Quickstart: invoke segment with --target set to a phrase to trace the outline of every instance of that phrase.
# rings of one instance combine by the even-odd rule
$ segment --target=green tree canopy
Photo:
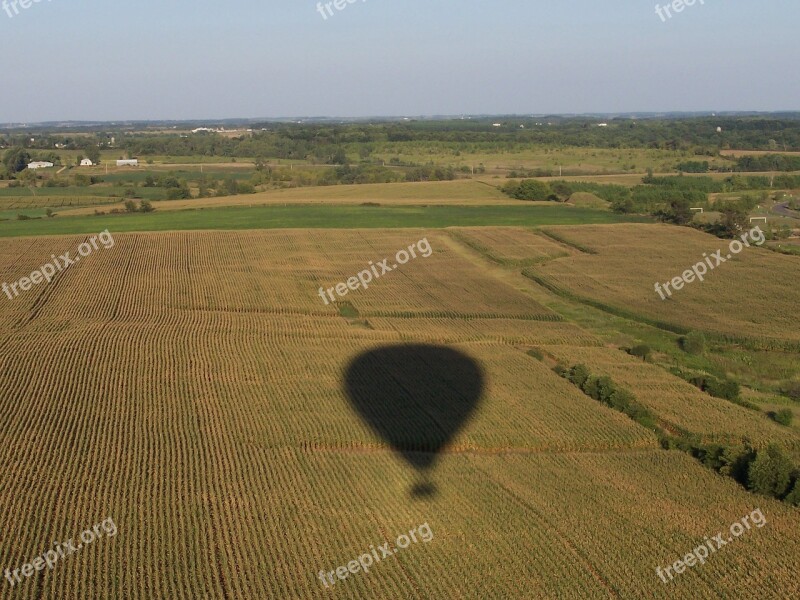
[[[777,444],[771,444],[765,449],[759,450],[754,461],[750,466],[748,476],[749,486],[751,490],[757,493],[781,499],[786,495],[791,481],[793,466],[790,460]]]
[[[31,160],[30,154],[23,147],[15,147],[8,150],[3,157],[3,163],[10,174],[14,174],[23,171]]]

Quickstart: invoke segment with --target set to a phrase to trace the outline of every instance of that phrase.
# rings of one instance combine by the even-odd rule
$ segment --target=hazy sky
[[[0,84],[0,122],[59,120],[184,119],[243,117],[417,115],[425,114],[661,111],[672,110],[800,110],[800,79],[797,74],[800,51],[800,2],[791,0],[701,0],[664,22],[656,13],[654,0],[457,0],[358,0],[324,20],[314,0],[42,0],[10,18],[0,1],[0,48],[6,64]]]

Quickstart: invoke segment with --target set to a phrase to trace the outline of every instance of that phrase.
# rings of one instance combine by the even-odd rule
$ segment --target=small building
[[[94,163],[88,158],[83,158],[80,163],[80,166],[93,166]]]
[[[121,160],[117,160],[115,164],[119,167],[124,166],[138,166],[138,159],[123,159]]]
[[[46,161],[33,161],[27,165],[28,169],[34,170],[44,168],[49,168],[54,166],[54,163]]]

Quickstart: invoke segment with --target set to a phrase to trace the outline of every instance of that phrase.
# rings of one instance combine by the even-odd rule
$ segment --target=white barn
[[[138,166],[138,159],[125,159],[121,160],[117,160],[116,163],[117,166]]]
[[[53,167],[55,163],[44,161],[34,161],[27,165],[28,169],[34,170],[42,168],[46,168]]]
[[[93,166],[94,163],[89,158],[85,158],[81,160],[80,166]]]

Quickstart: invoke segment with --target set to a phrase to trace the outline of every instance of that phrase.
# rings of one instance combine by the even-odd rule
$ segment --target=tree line
[[[580,364],[568,368],[558,363],[554,371],[578,387],[588,396],[628,416],[641,425],[654,431],[664,449],[675,449],[687,452],[707,467],[723,475],[733,478],[751,492],[777,499],[794,506],[800,506],[800,469],[779,445],[773,444],[757,449],[745,438],[741,444],[728,446],[714,443],[704,443],[700,436],[684,431],[669,433],[662,428],[655,414],[639,402],[632,393],[617,386],[610,377],[593,375],[586,365]],[[672,430],[679,429],[673,425]]]

